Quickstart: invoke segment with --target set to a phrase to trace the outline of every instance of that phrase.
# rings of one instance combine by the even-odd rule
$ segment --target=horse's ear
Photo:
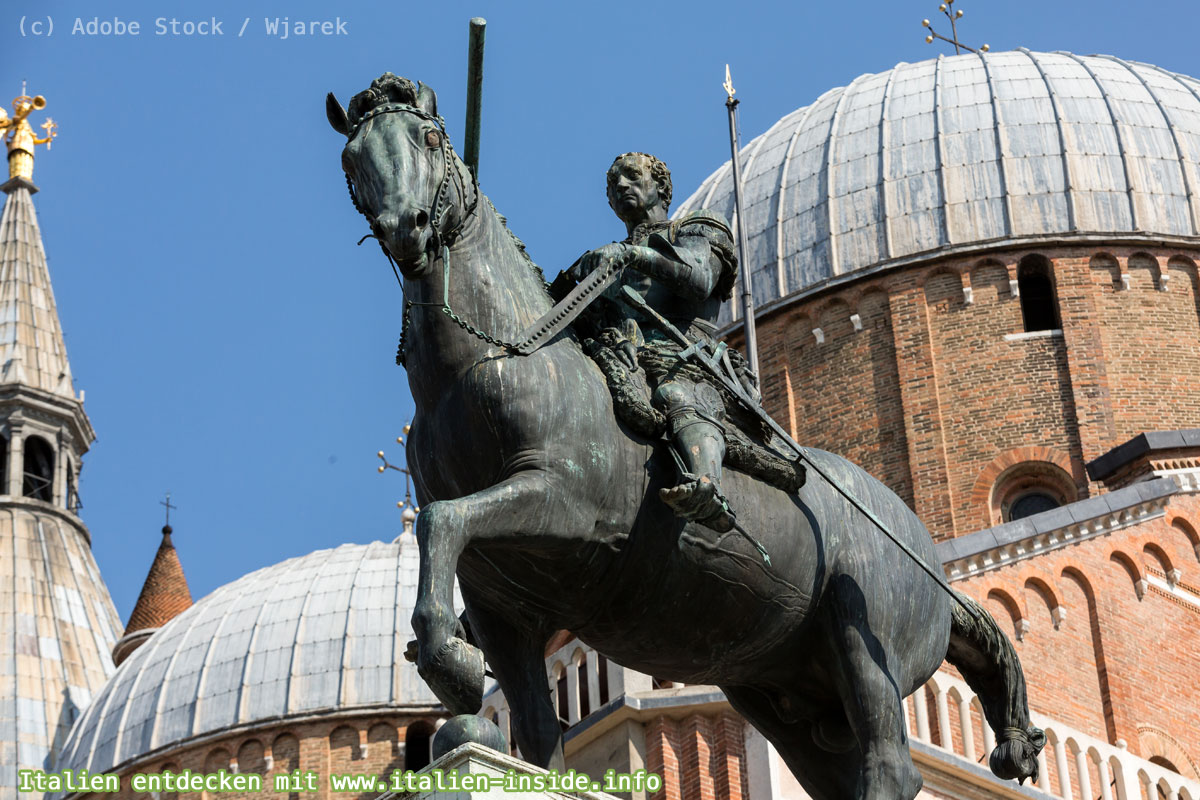
[[[437,100],[435,91],[431,88],[423,83],[419,83],[419,88],[416,105],[420,108],[433,116],[437,116]]]
[[[326,103],[326,111],[329,122],[333,129],[345,136],[349,136],[349,125],[346,111],[345,110],[332,92],[327,94]]]

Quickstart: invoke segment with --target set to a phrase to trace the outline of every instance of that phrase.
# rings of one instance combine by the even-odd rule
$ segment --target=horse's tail
[[[989,762],[992,772],[1002,779],[1016,779],[1022,783],[1027,777],[1037,781],[1038,772],[1037,756],[1047,741],[1044,732],[1030,723],[1024,675],[1016,652],[991,615],[976,601],[956,591],[957,598],[975,612],[970,613],[958,603],[952,603],[951,635],[946,659],[959,670],[972,690],[979,696],[987,722],[996,734],[997,745],[991,754]]]

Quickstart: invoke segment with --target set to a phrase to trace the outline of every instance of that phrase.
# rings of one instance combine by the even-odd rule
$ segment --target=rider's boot
[[[659,387],[659,399],[671,401],[667,414],[671,443],[680,463],[683,481],[677,486],[660,490],[661,499],[680,517],[698,522],[718,532],[726,532],[733,527],[733,516],[721,491],[722,463],[726,450],[724,430],[718,418],[723,416],[723,410],[703,396],[710,387],[695,387],[673,383]]]

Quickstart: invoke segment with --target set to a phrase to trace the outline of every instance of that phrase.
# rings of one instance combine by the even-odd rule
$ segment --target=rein
[[[405,299],[401,333],[398,345],[396,360],[397,365],[405,366],[406,340],[411,318],[411,309],[415,306],[437,307],[451,320],[469,334],[491,345],[515,352],[517,345],[492,336],[476,328],[453,311],[449,304],[450,266],[450,248],[457,239],[463,227],[478,209],[480,194],[477,176],[472,172],[473,199],[470,206],[457,225],[443,234],[439,227],[446,207],[452,169],[451,149],[443,118],[418,107],[402,103],[390,103],[378,106],[365,113],[348,133],[347,141],[352,141],[365,122],[376,116],[396,112],[410,113],[436,124],[440,132],[440,150],[443,162],[443,174],[429,215],[434,249],[440,249],[443,266],[443,298],[441,303],[418,303]],[[373,231],[358,241],[359,246],[368,238],[376,238],[403,291],[403,284],[396,263],[385,245]],[[346,173],[347,186],[354,207],[365,217],[370,218],[359,202],[353,181]],[[465,185],[459,193],[465,196]]]

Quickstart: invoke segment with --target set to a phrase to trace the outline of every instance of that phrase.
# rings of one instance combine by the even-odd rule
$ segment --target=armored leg
[[[660,491],[662,499],[682,518],[696,521],[719,532],[729,531],[732,526],[732,517],[721,491],[722,463],[725,454],[724,407],[719,394],[710,385],[677,379],[670,379],[661,383],[654,393],[654,403],[666,414],[671,444],[681,468],[682,480],[678,486]]]

